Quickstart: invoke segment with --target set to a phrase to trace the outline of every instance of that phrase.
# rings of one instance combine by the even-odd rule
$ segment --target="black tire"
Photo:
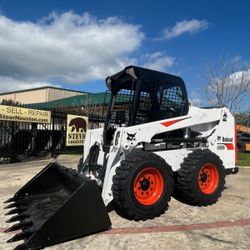
[[[176,175],[175,182],[174,197],[187,203],[193,205],[204,206],[211,205],[217,202],[221,194],[224,189],[225,181],[225,169],[220,158],[209,150],[195,150],[186,157],[181,165],[180,169]],[[212,172],[206,170],[211,168]],[[206,171],[206,173],[201,171]]]
[[[113,179],[113,184],[112,188],[115,205],[117,212],[127,218],[135,220],[143,220],[152,219],[164,213],[168,207],[168,202],[170,201],[173,188],[173,175],[171,167],[160,157],[154,153],[142,151],[135,151],[126,156],[125,160],[122,161],[120,166],[116,168],[116,173]],[[150,192],[157,192],[157,190],[163,190],[159,194],[157,200],[146,205],[139,201],[138,195],[142,194],[151,196]],[[143,181],[139,181],[139,177],[142,173],[153,170],[159,178],[157,179],[149,175],[145,175]],[[135,191],[134,190],[136,184],[141,186]],[[158,189],[157,182],[162,187]],[[139,192],[136,195],[134,192]],[[152,179],[156,182],[151,181]]]
[[[237,142],[237,148],[239,152],[243,152],[243,154],[246,150],[246,147],[245,142],[240,139],[238,139]]]

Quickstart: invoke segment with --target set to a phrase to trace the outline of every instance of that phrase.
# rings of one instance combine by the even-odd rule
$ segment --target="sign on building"
[[[11,121],[25,122],[40,123],[51,123],[51,112],[49,111],[33,109],[19,107],[13,106],[0,105],[0,120]]]
[[[67,125],[66,142],[66,146],[82,146],[84,143],[84,141],[86,134],[88,123],[88,117],[84,116],[80,116],[68,114],[67,117]]]

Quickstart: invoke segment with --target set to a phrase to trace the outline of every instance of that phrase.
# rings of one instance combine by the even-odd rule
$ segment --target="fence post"
[[[14,148],[15,148],[13,141],[14,141],[15,129],[15,123],[13,120],[11,123],[11,133],[10,148],[10,162],[15,162],[15,159],[18,157],[15,157],[15,153],[14,150],[15,152]]]
[[[51,156],[54,157],[55,153],[55,140],[54,135],[55,137],[55,130],[54,132],[55,128],[55,114],[54,110],[51,111],[52,127],[52,143],[51,152]]]

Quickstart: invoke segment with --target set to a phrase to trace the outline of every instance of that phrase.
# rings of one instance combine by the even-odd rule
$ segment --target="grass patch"
[[[238,152],[238,165],[241,166],[250,166],[250,153],[244,153]]]

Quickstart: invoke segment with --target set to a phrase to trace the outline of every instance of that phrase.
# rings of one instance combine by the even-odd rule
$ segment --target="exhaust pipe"
[[[4,215],[14,215],[6,221],[7,223],[18,222],[6,230],[6,232],[21,230],[20,232],[6,242],[11,242],[23,240],[24,242],[16,247],[15,250],[28,249],[39,249],[62,242],[85,236],[102,231],[106,230],[111,228],[111,222],[101,196],[101,192],[95,181],[89,179],[79,174],[74,170],[66,168],[55,162],[48,165],[19,190],[15,194],[12,198],[8,199],[5,203],[9,203],[5,208],[10,210]]]

